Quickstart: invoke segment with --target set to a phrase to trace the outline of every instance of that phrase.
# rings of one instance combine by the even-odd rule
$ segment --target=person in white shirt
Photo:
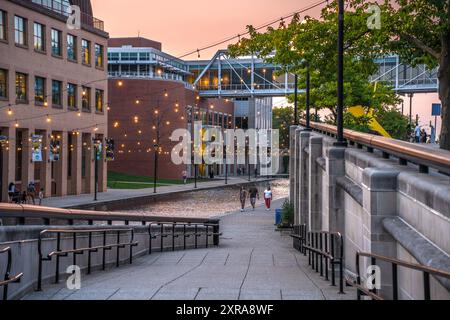
[[[269,185],[268,187],[264,192],[264,201],[265,199],[266,210],[269,211],[271,207],[271,202],[273,198],[273,194]]]

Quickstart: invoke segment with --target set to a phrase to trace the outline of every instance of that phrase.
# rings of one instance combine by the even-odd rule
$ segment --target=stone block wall
[[[450,272],[450,178],[432,170],[430,174],[419,173],[417,166],[411,164],[407,166],[400,165],[396,158],[386,159],[381,153],[356,146],[345,148],[335,147],[331,137],[314,132],[303,132],[301,128],[296,128],[292,143],[297,152],[292,165],[295,169],[290,179],[296,183],[291,199],[296,205],[297,223],[307,225],[310,230],[338,231],[344,236],[344,252],[346,272],[350,275],[356,274],[355,256],[357,251],[373,253],[393,258],[421,264]],[[401,299],[423,299],[423,281],[421,273],[404,268],[399,268],[398,276],[399,294]],[[377,265],[381,268],[382,295],[386,298],[392,298],[392,269],[390,264],[377,261]],[[431,299],[449,299],[450,281],[432,278]],[[370,263],[369,259],[361,258],[361,274],[364,275],[366,269]],[[401,228],[408,228],[407,232]]]

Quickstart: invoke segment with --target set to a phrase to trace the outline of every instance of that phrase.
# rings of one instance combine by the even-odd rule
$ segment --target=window
[[[87,87],[82,87],[82,109],[85,111],[90,111],[91,109],[91,103],[90,105],[91,97],[91,89]]]
[[[61,37],[61,31],[54,29],[51,30],[52,49],[52,54],[56,56],[62,56]]]
[[[62,105],[62,83],[61,81],[53,80],[52,83],[52,106],[56,106],[61,107]]]
[[[27,37],[26,26],[27,20],[21,17],[17,16],[16,15],[14,20],[15,34],[15,42],[16,44],[26,46],[27,44]]]
[[[35,77],[35,103],[38,104],[44,104],[45,100],[45,82],[46,82],[45,78],[39,77]]]
[[[120,59],[120,54],[118,52],[114,52],[112,53],[108,53],[108,60],[115,61],[119,61]]]
[[[0,98],[4,98],[4,99],[8,98],[8,71],[3,69],[0,69]]]
[[[8,34],[7,23],[7,14],[5,11],[1,10],[0,11],[0,40],[4,40],[5,41],[8,39],[7,34]]]
[[[45,52],[45,26],[39,23],[34,23],[34,49],[38,51]]]
[[[74,84],[68,83],[67,86],[67,101],[68,107],[73,109],[77,109],[77,86]]]
[[[95,66],[98,67],[102,68],[104,66],[103,55],[104,49],[102,45],[96,44],[95,45]]]
[[[100,90],[96,89],[96,94],[95,98],[96,102],[96,111],[99,112],[103,112],[103,106],[104,94],[103,90]]]
[[[27,100],[27,75],[22,73],[16,73],[16,100],[21,101],[23,102]]]
[[[74,36],[70,34],[67,34],[67,57],[69,60],[76,61],[77,59],[77,38]]]
[[[82,39],[82,63],[88,65],[90,65],[90,59],[91,61],[90,54],[90,41],[88,41],[84,39]]]

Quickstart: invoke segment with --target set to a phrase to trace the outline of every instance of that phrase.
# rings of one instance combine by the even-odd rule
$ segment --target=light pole
[[[306,60],[305,62],[306,70],[306,128],[305,128],[307,131],[311,131],[310,120],[310,73],[309,64]]]
[[[154,146],[154,193],[157,193],[157,184],[158,164],[158,154],[160,146],[159,147],[160,141],[160,117],[156,110],[155,112],[157,116],[156,119],[156,138]]]
[[[299,124],[298,119],[298,76],[296,73],[294,76],[294,124],[297,126]]]
[[[98,140],[94,138],[93,140],[94,144],[94,174],[95,178],[94,189],[94,201],[97,201],[98,199],[97,194],[98,196],[98,154],[100,145]]]
[[[339,0],[338,9],[338,63],[337,61],[338,76],[337,80],[338,84],[337,89],[337,120],[337,140],[334,145],[337,146],[346,147],[346,143],[344,139],[344,125],[343,120],[344,98],[344,0]]]

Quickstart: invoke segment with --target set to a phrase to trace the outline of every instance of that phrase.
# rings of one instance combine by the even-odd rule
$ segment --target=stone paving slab
[[[343,295],[338,294],[338,287],[333,287],[308,266],[308,259],[292,247],[292,239],[286,234],[274,230],[274,211],[267,212],[260,207],[254,212],[236,213],[223,217],[221,221],[221,231],[223,235],[219,248],[213,248],[152,254],[135,259],[133,265],[126,265],[103,272],[99,271],[82,277],[82,288],[78,291],[72,291],[63,287],[64,281],[59,285],[44,286],[44,292],[36,292],[24,297],[31,300],[47,299],[58,300],[67,299],[72,300],[95,299],[126,300],[144,300],[148,299],[161,300],[281,300],[294,300],[355,299],[356,295],[353,288],[345,288],[347,294]],[[274,202],[274,207],[281,207],[282,200]]]

